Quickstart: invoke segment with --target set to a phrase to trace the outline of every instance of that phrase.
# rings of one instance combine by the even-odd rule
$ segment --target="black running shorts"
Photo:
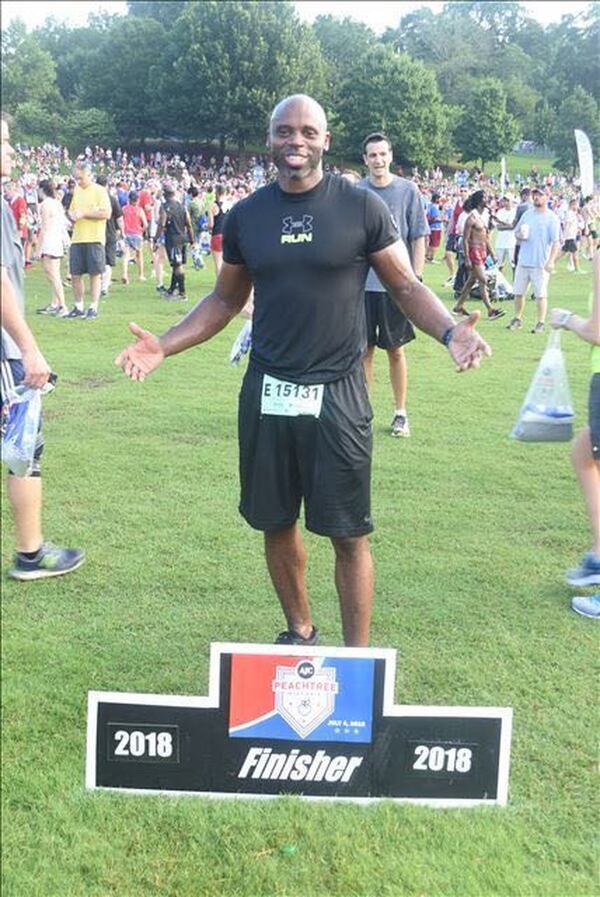
[[[415,339],[415,333],[411,323],[403,313],[391,299],[388,294],[383,292],[367,291],[365,297],[367,332],[367,346],[377,346],[383,349],[388,349],[400,347]]]
[[[72,243],[70,247],[69,266],[70,273],[77,276],[81,276],[85,274],[94,275],[102,274],[106,266],[105,245],[99,242],[93,243]]]
[[[373,529],[370,505],[370,481],[372,446],[372,414],[362,365],[346,378],[325,384],[320,417],[261,415],[261,395],[263,375],[250,364],[246,373],[240,394],[238,422],[239,432],[241,497],[239,508],[241,514],[253,528],[264,531],[274,531],[293,525],[298,518],[302,500],[304,504],[306,528],[315,533],[332,537],[354,537],[370,533]]]
[[[186,264],[187,256],[185,244],[176,242],[165,241],[165,248],[168,260],[172,268],[175,268]]]
[[[600,373],[593,373],[591,381],[589,395],[589,423],[593,457],[600,462]]]

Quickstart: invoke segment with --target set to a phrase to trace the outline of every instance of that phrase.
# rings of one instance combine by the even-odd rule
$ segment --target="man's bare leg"
[[[374,345],[368,346],[365,354],[363,358],[363,366],[369,392],[371,392],[374,380],[374,361],[375,347]]]
[[[403,347],[395,347],[387,350],[389,365],[389,374],[392,387],[396,411],[405,409],[406,405],[408,378],[408,369],[405,352]]]
[[[585,428],[578,435],[573,445],[571,456],[572,464],[578,478],[585,501],[589,520],[591,525],[593,538],[592,551],[596,556],[600,558],[600,463],[595,460],[593,455],[589,428]]]
[[[72,286],[74,297],[76,307],[82,312],[84,308],[84,296],[85,288],[83,278],[81,275],[72,274]]]
[[[313,630],[310,607],[305,580],[305,572],[307,556],[303,541],[297,523],[290,527],[264,533],[265,554],[268,570],[288,625],[288,629],[305,638],[309,637]]]
[[[15,523],[16,535],[16,551],[29,553],[37,551],[42,543],[41,519],[42,497],[42,477],[17,477],[9,475],[6,480],[7,486],[7,492],[12,509]]]
[[[98,310],[101,290],[101,284],[102,274],[95,274],[93,275],[89,275],[90,285],[90,307],[96,311]]]
[[[355,647],[368,646],[374,591],[374,570],[368,536],[359,537],[331,538],[335,554],[335,581],[340,603],[344,641],[346,646]]]

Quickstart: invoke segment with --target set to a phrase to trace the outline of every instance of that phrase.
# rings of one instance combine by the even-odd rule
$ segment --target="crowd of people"
[[[155,289],[167,299],[186,300],[184,271],[188,252],[195,267],[204,268],[210,256],[217,274],[221,263],[221,234],[226,214],[236,203],[276,177],[276,168],[268,156],[254,155],[241,160],[232,154],[148,152],[87,146],[73,161],[65,147],[48,144],[41,147],[18,146],[14,177],[3,185],[3,194],[12,208],[24,249],[26,269],[39,260],[48,278],[51,297],[40,313],[63,317],[97,318],[99,297],[109,295],[113,270],[121,261],[120,283],[129,284],[131,269],[141,281],[146,280],[144,247],[149,250]],[[517,225],[523,213],[533,206],[532,187],[546,197],[546,208],[558,217],[561,254],[568,254],[568,270],[578,274],[585,270],[580,261],[592,259],[597,239],[598,201],[582,195],[578,180],[556,172],[540,173],[534,165],[526,178],[516,174],[512,183],[473,169],[443,170],[439,165],[422,171],[414,166],[405,178],[402,166],[394,165],[391,171],[414,186],[425,217],[424,265],[444,263],[449,271],[446,286],[454,287],[457,313],[461,314],[473,288],[493,318],[505,313],[492,305],[488,287],[492,262],[500,272],[513,276],[518,256]],[[73,239],[74,223],[69,213],[75,191],[77,171],[88,171],[90,180],[108,190],[111,213],[106,227],[105,262],[98,284],[94,283],[88,311],[82,306],[81,281],[74,280],[69,265],[69,247]],[[478,250],[464,252],[464,232],[467,221],[467,242],[480,245]],[[74,305],[69,310],[64,285],[73,287]],[[324,170],[340,176],[342,169],[326,163]],[[475,195],[481,208],[477,209],[464,204]],[[170,263],[172,279],[165,286],[165,270]],[[161,225],[161,215],[167,207],[171,210]]]
[[[204,267],[210,254],[217,282],[212,292],[177,325],[158,338],[131,324],[136,341],[117,360],[131,380],[143,380],[164,358],[210,338],[252,302],[254,287],[260,296],[249,364],[240,402],[241,513],[252,526],[264,531],[266,562],[289,628],[277,638],[284,644],[314,644],[317,638],[304,583],[305,552],[296,521],[303,498],[309,529],[332,539],[345,644],[360,645],[368,642],[373,586],[372,562],[366,535],[372,531],[369,490],[371,452],[369,406],[363,378],[371,386],[375,348],[387,350],[394,403],[391,432],[394,437],[411,435],[406,408],[407,368],[404,346],[414,338],[413,325],[446,346],[460,371],[478,366],[490,349],[475,329],[478,317],[464,308],[476,287],[491,322],[506,314],[490,290],[489,269],[510,272],[515,309],[508,329],[522,329],[527,288],[531,285],[538,308],[533,333],[544,332],[549,278],[561,253],[568,255],[570,271],[581,273],[581,256],[591,260],[597,248],[597,200],[583,195],[576,180],[531,172],[531,185],[500,183],[478,171],[412,170],[408,178],[393,162],[392,145],[383,132],[367,135],[361,150],[367,175],[323,163],[322,154],[330,143],[322,108],[308,97],[291,97],[274,109],[270,133],[272,161],[256,155],[243,162],[229,155],[138,153],[89,147],[72,162],[62,147],[22,148],[16,170],[3,184],[3,219],[9,215],[20,239],[24,269],[40,260],[51,289],[51,300],[38,312],[68,319],[98,319],[100,298],[109,294],[118,257],[122,258],[122,285],[130,284],[132,264],[139,280],[145,282],[145,245],[149,249],[157,290],[166,300],[186,301],[185,270],[189,249],[195,267]],[[19,549],[12,574],[21,579],[68,572],[82,562],[82,552],[65,549],[55,555],[42,544],[36,551]],[[281,247],[311,244],[316,219],[326,222],[320,238],[329,243],[328,266],[337,273],[330,283],[317,259],[307,264]],[[451,313],[423,283],[424,266],[439,264],[441,248],[455,300]],[[309,482],[310,457],[320,443],[330,469],[325,481]],[[585,585],[600,582],[600,556],[594,550],[583,559]],[[298,428],[281,427],[287,417],[315,419],[313,437],[306,441],[307,421]],[[326,451],[348,436],[353,458]],[[276,478],[269,487],[264,478],[264,453],[271,458]],[[366,283],[354,260],[362,257],[371,266]],[[280,315],[280,290],[295,298]],[[72,287],[74,304],[69,310],[64,285]],[[555,327],[578,321],[566,312]],[[290,474],[297,453],[300,460],[299,478]],[[366,313],[366,336],[355,321]],[[23,382],[32,381],[26,365],[20,367]],[[167,264],[172,274],[168,289],[163,281]],[[85,307],[86,275],[89,279],[89,304]],[[596,446],[591,453],[596,474]],[[46,574],[50,557],[54,572]]]

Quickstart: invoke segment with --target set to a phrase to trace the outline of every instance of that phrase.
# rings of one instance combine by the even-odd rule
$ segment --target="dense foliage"
[[[464,160],[496,161],[520,138],[551,147],[561,168],[576,165],[573,127],[586,129],[597,154],[599,147],[600,7],[592,2],[585,13],[563,15],[559,23],[542,28],[518,2],[450,2],[437,15],[425,7],[409,13],[380,38],[367,26],[353,20],[319,16],[312,26],[301,23],[291,1],[245,2],[130,0],[126,16],[93,15],[85,27],[70,27],[50,18],[32,33],[18,20],[2,31],[2,103],[13,114],[15,136],[26,142],[60,141],[75,148],[85,143],[136,143],[164,138],[203,143],[215,140],[240,147],[263,144],[269,109],[287,93],[303,91],[319,98],[328,113],[333,134],[333,149],[358,158],[361,140],[368,131],[383,128],[391,135],[397,159],[425,166],[457,156]]]

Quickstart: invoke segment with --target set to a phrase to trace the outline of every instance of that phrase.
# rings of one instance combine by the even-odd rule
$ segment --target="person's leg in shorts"
[[[128,240],[128,236],[126,235],[123,240],[123,250],[122,261],[123,271],[121,281],[124,285],[129,285],[129,266],[131,255],[131,248]]]
[[[42,267],[50,284],[52,293],[51,298],[51,305],[53,310],[53,314],[57,314],[62,317],[67,313],[67,309],[65,301],[64,292],[60,271],[61,258],[47,255],[42,255],[41,261]]]
[[[15,476],[9,468],[6,479],[7,492],[15,524],[16,550],[13,566],[9,572],[10,577],[18,579],[37,579],[69,572],[82,564],[86,555],[78,549],[61,549],[45,545],[43,541],[41,520],[42,514],[42,493],[41,460],[44,448],[44,441],[40,423],[37,437],[33,463],[28,476]],[[2,431],[6,423],[10,396],[24,378],[24,369],[21,360],[4,359],[0,362],[1,374],[1,387],[0,391]]]
[[[444,259],[449,271],[449,276],[446,282],[446,285],[451,285],[454,279],[455,273],[456,245],[456,238],[454,234],[449,234],[446,239]]]
[[[101,280],[105,267],[105,251],[104,244],[98,243],[85,244],[87,257],[87,272],[89,276],[90,286],[90,305],[87,315],[88,318],[97,317],[101,291]]]
[[[222,234],[212,235],[210,243],[211,253],[214,263],[216,276],[219,274],[222,262]]]
[[[478,281],[481,298],[488,312],[488,318],[493,319],[501,317],[505,314],[504,310],[493,308],[490,302],[487,286],[486,272],[484,266],[487,247],[481,247],[477,246],[469,249],[469,256],[470,272],[456,303],[453,309],[454,313],[465,315],[469,313],[464,309],[464,305],[469,296],[472,288]]]
[[[112,279],[112,268],[116,266],[116,240],[109,240],[105,246],[105,266],[104,271],[101,277],[101,296],[104,297],[108,296]]]
[[[72,243],[70,247],[69,255],[70,265],[71,281],[74,297],[75,305],[69,315],[71,317],[83,317],[85,312],[84,307],[85,287],[83,276],[86,270],[85,244],[77,243]]]
[[[331,539],[335,555],[335,582],[340,602],[345,644],[358,646],[368,644],[373,592],[373,570],[368,535],[372,530],[370,505],[371,412],[362,371],[334,384],[326,384],[320,419],[306,417],[290,418],[260,414],[261,373],[248,368],[240,396],[239,422],[241,499],[240,511],[251,526],[264,532],[265,555],[268,569],[289,629],[279,637],[282,642],[312,644],[316,638],[305,579],[307,555],[297,522],[302,498],[305,502],[307,528]]]
[[[590,550],[585,554],[579,567],[567,573],[567,583],[578,587],[596,586],[600,584],[600,373],[595,373],[592,377],[589,394],[589,426],[580,432],[574,442],[571,455],[572,464],[578,479],[583,496],[592,533],[592,542]],[[572,599],[571,606],[575,611],[586,616],[598,618],[600,614],[600,593],[590,596],[577,596]]]
[[[514,303],[514,315],[508,327],[511,330],[517,330],[522,328],[523,317],[525,306],[525,297],[529,283],[531,282],[531,273],[533,269],[519,265],[517,265],[515,272],[513,281]]]
[[[178,243],[174,244],[166,243],[165,247],[167,256],[171,266],[172,270],[171,284],[166,297],[172,299],[186,300],[185,285],[184,267],[186,259],[186,246]]]
[[[545,328],[545,322],[547,314],[547,299],[549,279],[549,274],[542,268],[532,269],[531,278],[532,288],[534,292],[536,299],[537,320],[532,332],[535,333],[542,333]]]
[[[408,367],[404,346],[415,338],[414,330],[408,320],[386,293],[367,291],[365,295],[365,305],[367,324],[367,348],[363,361],[365,375],[369,389],[373,388],[373,371],[374,357],[376,346],[386,350],[388,358],[388,367],[394,402],[394,412],[391,425],[392,436],[410,436],[410,428],[406,409],[408,382]]]

